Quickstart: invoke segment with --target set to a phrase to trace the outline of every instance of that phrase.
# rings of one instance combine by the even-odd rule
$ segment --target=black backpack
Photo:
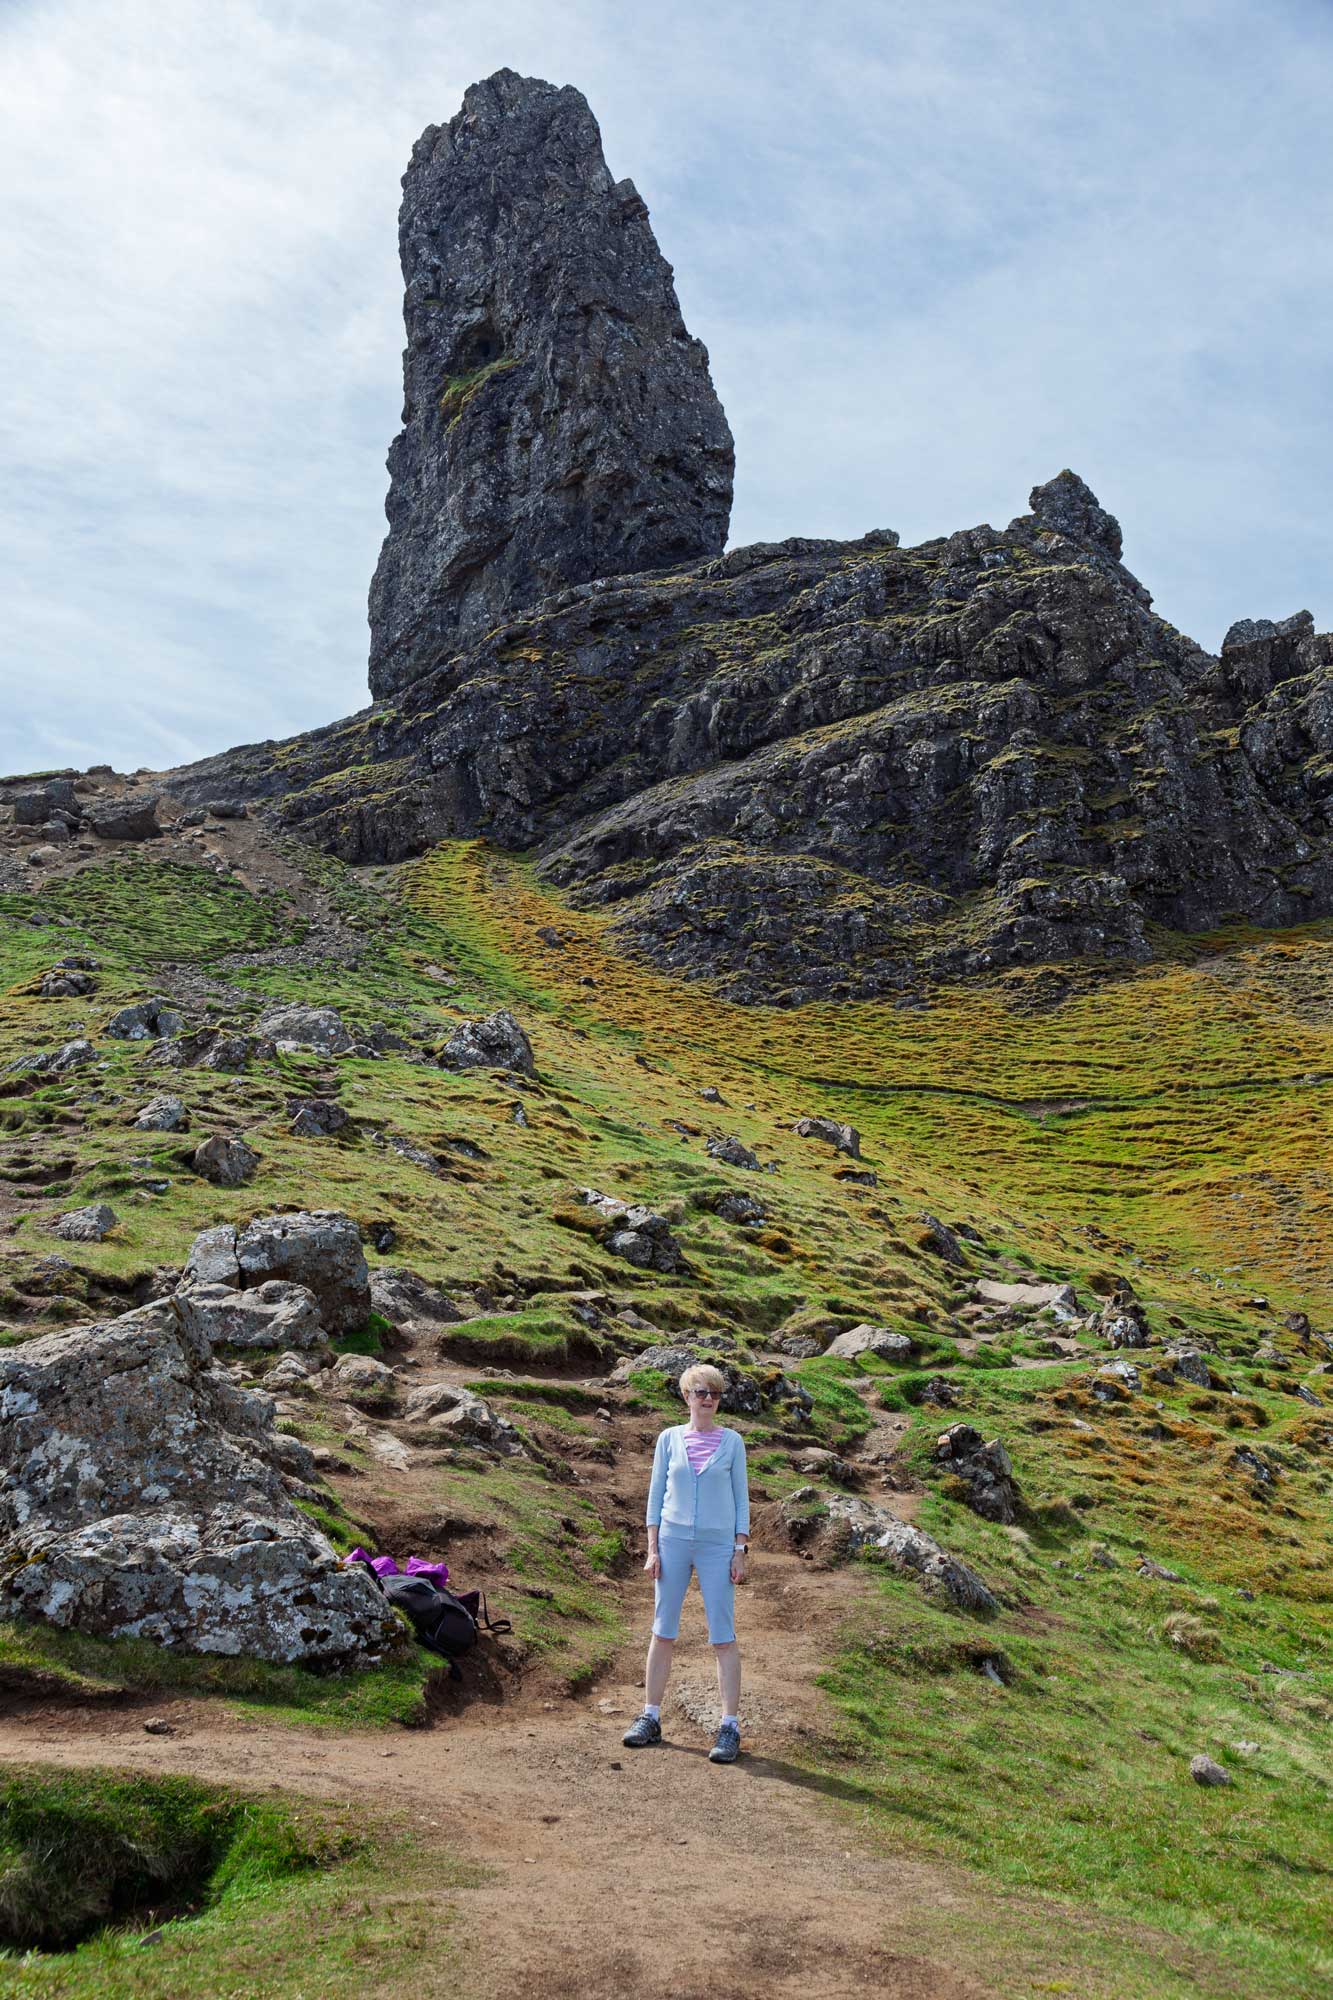
[[[508,1619],[491,1620],[483,1593],[476,1590],[459,1595],[443,1587],[438,1587],[423,1576],[391,1575],[375,1578],[387,1600],[408,1618],[418,1642],[450,1663],[450,1678],[460,1679],[457,1660],[476,1646],[480,1626],[497,1635],[513,1630]]]

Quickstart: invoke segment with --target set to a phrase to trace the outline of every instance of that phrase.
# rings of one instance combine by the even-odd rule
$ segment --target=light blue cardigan
[[[736,1534],[748,1534],[750,1525],[745,1446],[739,1433],[721,1425],[721,1440],[704,1470],[696,1476],[690,1468],[684,1441],[687,1425],[681,1424],[661,1431],[656,1444],[646,1512],[646,1525],[704,1542],[732,1542]]]

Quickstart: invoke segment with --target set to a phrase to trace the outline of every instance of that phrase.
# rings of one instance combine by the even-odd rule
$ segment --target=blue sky
[[[1023,512],[1031,485],[1070,464],[1123,522],[1127,558],[1166,617],[1214,649],[1231,619],[1312,609],[1322,630],[1333,626],[1328,463],[1333,396],[1333,7],[1328,0],[1125,0],[1113,11],[1044,0],[678,1],[668,10],[601,0],[509,0],[502,10],[464,0],[10,0],[0,11],[0,168],[8,196],[0,249],[0,599],[8,615],[0,675],[0,771],[99,761],[154,766],[319,724],[365,704],[366,591],[383,531],[384,459],[401,407],[397,184],[418,131],[452,115],[468,82],[503,65],[583,88],[600,120],[611,170],[638,182],[736,433],[738,460],[732,541],[896,528],[907,542]]]

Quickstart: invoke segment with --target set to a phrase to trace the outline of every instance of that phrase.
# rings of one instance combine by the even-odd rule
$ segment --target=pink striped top
[[[707,1431],[699,1431],[686,1427],[684,1434],[685,1447],[691,1471],[697,1475],[706,1467],[721,1441],[723,1434],[721,1427],[715,1426]]]

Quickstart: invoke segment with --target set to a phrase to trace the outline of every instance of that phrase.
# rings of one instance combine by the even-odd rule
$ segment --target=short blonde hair
[[[726,1388],[726,1379],[720,1370],[710,1364],[698,1363],[684,1370],[678,1382],[682,1396],[687,1396],[690,1389],[696,1387],[706,1387],[715,1389],[720,1399]]]

